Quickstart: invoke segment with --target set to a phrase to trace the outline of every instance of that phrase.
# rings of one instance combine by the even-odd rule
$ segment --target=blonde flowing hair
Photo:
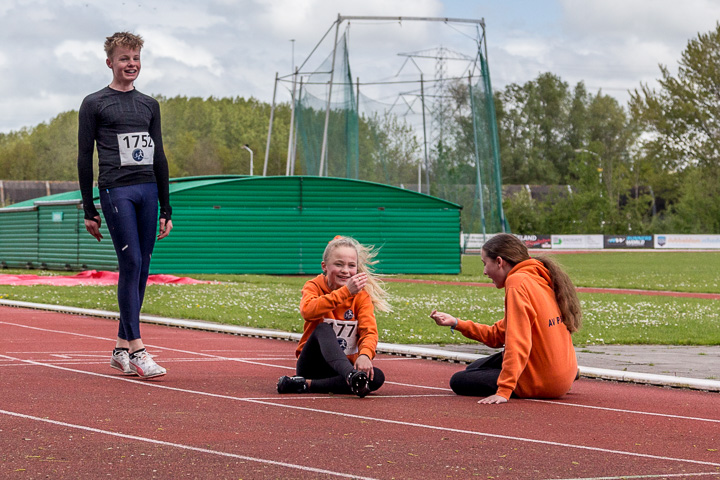
[[[332,252],[339,247],[349,247],[354,249],[357,253],[358,261],[357,268],[359,273],[366,273],[368,277],[367,283],[364,288],[370,296],[375,309],[385,312],[391,312],[392,308],[386,299],[387,293],[383,287],[383,283],[374,272],[373,266],[379,262],[374,259],[378,251],[374,246],[367,246],[360,243],[352,237],[341,236],[337,236],[329,242],[323,254],[323,261],[327,263]]]

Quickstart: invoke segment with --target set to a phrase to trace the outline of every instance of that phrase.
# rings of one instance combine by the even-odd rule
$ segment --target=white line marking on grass
[[[46,423],[63,427],[75,429],[117,437],[127,440],[134,440],[147,443],[193,451],[208,454],[272,465],[303,471],[354,479],[375,480],[371,477],[365,477],[342,473],[316,468],[259,458],[236,454],[170,442],[163,441],[150,438],[103,430],[91,427],[63,422],[4,410],[0,410],[0,414]]]
[[[692,417],[676,415],[639,411],[637,411],[622,409],[596,406],[586,405],[581,405],[563,402],[561,401],[555,401],[536,399],[525,399],[534,402],[547,403],[555,405],[560,405],[581,408],[604,410],[614,412],[663,417],[668,418],[690,420],[709,422],[716,423],[720,423],[720,420],[716,419],[711,419],[696,417]]]
[[[395,425],[475,436],[522,442],[556,447],[560,447],[649,459],[713,466],[720,467],[719,463],[638,453],[588,446],[568,444],[558,442],[521,437],[445,427],[360,415],[278,403],[274,401],[257,400],[232,396],[166,386],[150,382],[138,380],[133,380],[123,377],[70,369],[50,364],[44,364],[28,360],[23,360],[0,354],[0,357],[26,362],[41,366],[120,381],[131,382],[138,386],[154,388],[225,399],[298,410],[317,414],[321,414]]]

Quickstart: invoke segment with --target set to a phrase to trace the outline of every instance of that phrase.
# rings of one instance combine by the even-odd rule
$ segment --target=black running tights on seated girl
[[[347,380],[348,375],[353,371],[354,367],[340,346],[332,326],[321,322],[315,329],[304,346],[297,361],[297,374],[310,380],[310,392],[317,393],[328,393],[347,394],[351,393]],[[367,384],[372,392],[381,387],[385,379],[383,372],[374,366],[373,379]]]

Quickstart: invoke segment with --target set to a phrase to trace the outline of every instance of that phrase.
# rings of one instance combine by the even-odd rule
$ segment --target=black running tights
[[[346,379],[354,367],[345,354],[338,342],[334,331],[331,325],[322,322],[315,329],[304,346],[297,361],[297,374],[310,380],[310,392],[317,393],[327,393],[350,394],[351,392]],[[374,366],[373,379],[369,383],[370,390],[374,391],[380,388],[385,380],[383,372]]]
[[[503,352],[497,353],[477,360],[469,365],[466,369],[456,373],[450,378],[450,387],[457,395],[476,396],[486,397],[496,394],[498,387],[497,382],[502,368]]]

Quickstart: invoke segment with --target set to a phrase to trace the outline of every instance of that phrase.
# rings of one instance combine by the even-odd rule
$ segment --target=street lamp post
[[[250,149],[248,144],[244,144],[242,148],[246,150],[250,153],[250,176],[253,176],[253,151]]]

